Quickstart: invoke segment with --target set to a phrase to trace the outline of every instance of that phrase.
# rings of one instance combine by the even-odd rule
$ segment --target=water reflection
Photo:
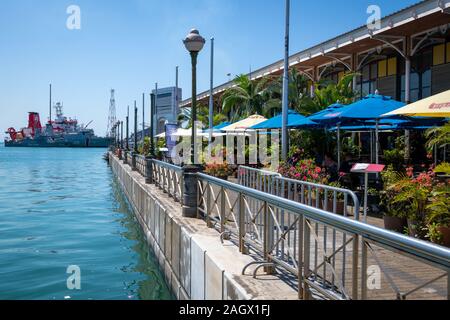
[[[114,211],[121,215],[118,221],[126,230],[120,233],[122,237],[135,243],[129,249],[136,253],[137,259],[136,263],[131,263],[122,267],[121,270],[126,273],[129,272],[135,272],[147,275],[146,279],[138,281],[134,280],[128,283],[123,283],[129,293],[129,297],[137,295],[135,298],[146,300],[172,300],[174,298],[164,280],[163,274],[158,266],[158,262],[150,250],[143,232],[137,220],[132,211],[130,204],[121,190],[117,180],[113,179],[111,186],[112,194],[116,204]]]

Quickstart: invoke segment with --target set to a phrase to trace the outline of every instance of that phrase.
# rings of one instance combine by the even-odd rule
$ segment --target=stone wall
[[[154,252],[165,275],[166,281],[177,298],[183,300],[236,300],[259,299],[296,299],[297,292],[273,276],[268,276],[262,280],[257,280],[248,275],[242,277],[241,272],[245,265],[256,260],[250,256],[240,254],[237,247],[230,243],[221,244],[218,231],[208,228],[204,221],[197,219],[185,218],[181,216],[181,205],[153,185],[145,184],[145,179],[138,173],[131,170],[130,166],[125,165],[110,153],[110,164],[133,208],[135,214],[146,235],[149,246]]]

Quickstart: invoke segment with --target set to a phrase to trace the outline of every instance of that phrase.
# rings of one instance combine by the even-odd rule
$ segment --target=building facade
[[[154,134],[156,135],[161,133],[165,131],[165,127],[166,123],[176,123],[178,115],[180,112],[179,103],[182,98],[182,92],[181,88],[171,87],[166,88],[161,88],[157,90],[153,90],[152,92],[155,96],[155,117],[154,115],[155,122],[154,126],[155,130]]]
[[[289,65],[291,69],[296,69],[310,80],[310,94],[314,93],[314,84],[324,79],[336,82],[347,73],[356,73],[353,83],[354,90],[358,92],[363,96],[377,91],[381,94],[390,96],[397,100],[409,103],[450,89],[450,0],[426,0],[384,17],[381,21],[379,29],[373,30],[366,25],[292,55],[289,59]],[[267,76],[274,77],[283,75],[284,63],[282,59],[272,64],[252,72],[250,76],[253,82]],[[231,81],[214,88],[213,93],[216,107],[220,108],[220,98],[224,91],[235,84]],[[199,103],[207,104],[210,92],[206,91],[197,96]],[[192,99],[188,99],[180,103],[181,107],[189,107]]]

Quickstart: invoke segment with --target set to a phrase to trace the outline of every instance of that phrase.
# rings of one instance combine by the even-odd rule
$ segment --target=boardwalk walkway
[[[427,300],[448,299],[448,274],[443,270],[400,253],[391,251],[371,243],[367,251],[368,282],[367,299],[410,299]],[[332,228],[312,222],[312,229],[316,232],[310,236],[311,249],[310,270],[317,270],[330,283],[335,285],[338,292],[343,286],[350,297],[352,293],[352,271],[350,267],[352,263],[353,246],[351,242],[344,246],[351,236]],[[324,253],[328,256],[333,255],[333,251],[343,246],[331,260],[331,266],[320,266],[324,259]],[[383,219],[368,217],[367,223],[377,227],[383,228]],[[297,232],[290,232],[288,238],[285,243],[294,247],[298,237]],[[296,286],[296,277],[290,277],[279,267],[276,271],[285,274],[285,278],[292,286]],[[361,262],[358,266],[359,297],[361,297]],[[294,218],[286,216],[283,228],[288,228]],[[237,195],[229,192],[230,201],[234,202]],[[358,250],[358,258],[362,253],[362,245],[360,244]],[[257,207],[256,202],[249,206]],[[236,179],[229,182],[237,183]],[[220,192],[217,187],[216,192]]]
[[[299,279],[306,287],[307,298],[364,299],[449,299],[448,295],[449,289],[447,251],[390,233],[382,232],[378,229],[373,230],[366,225],[347,223],[352,217],[337,219],[322,212],[294,206],[278,200],[273,196],[265,198],[261,192],[252,193],[232,180],[228,184],[200,173],[198,183],[199,191],[197,207],[199,218],[203,218],[211,229],[209,234],[219,242],[217,252],[238,246],[241,253],[237,253],[242,257],[247,257],[248,261],[273,262],[272,266],[264,265],[266,271],[275,268],[275,274],[267,275],[261,267],[255,280],[251,276],[257,265],[253,265],[245,271],[245,275],[235,277],[244,281],[242,287],[255,288],[268,294],[258,295],[258,299],[277,299],[276,292],[283,292],[283,298],[293,299],[298,298]],[[160,180],[165,184],[161,187],[167,191],[167,180],[182,185],[175,177],[174,171],[180,172],[179,168],[173,166],[165,170]],[[382,220],[368,217],[368,224],[373,226],[382,227]],[[153,160],[155,166],[163,167],[168,165]],[[220,238],[225,235],[231,238],[220,244]],[[417,260],[419,256],[426,257],[428,261]],[[240,269],[233,272],[239,273],[244,269],[242,263]],[[432,265],[433,261],[439,264],[440,268]],[[168,195],[162,197],[170,202]],[[170,193],[174,198],[174,187]],[[198,219],[193,219],[200,223],[206,223]],[[404,252],[410,252],[411,256],[407,256]],[[287,212],[292,208],[296,212]],[[228,261],[233,265],[234,261]]]

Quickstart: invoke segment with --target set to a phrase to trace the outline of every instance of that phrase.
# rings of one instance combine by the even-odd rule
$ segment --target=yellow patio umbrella
[[[252,115],[252,116],[232,124],[228,126],[221,129],[221,131],[228,132],[239,132],[245,131],[254,126],[267,120],[268,119],[264,117],[259,115]]]
[[[383,115],[384,116],[402,115],[409,116],[413,116],[434,117],[443,118],[450,117],[450,90],[444,92],[421,100],[413,103],[406,106]]]

